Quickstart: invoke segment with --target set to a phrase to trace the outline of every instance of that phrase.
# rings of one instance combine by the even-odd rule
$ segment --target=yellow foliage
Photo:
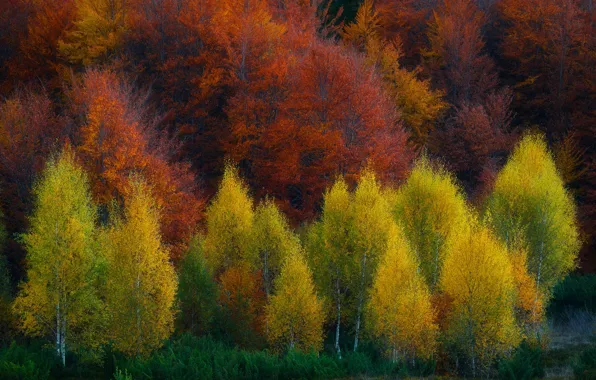
[[[380,40],[379,29],[381,28],[380,17],[373,7],[373,0],[365,0],[360,6],[356,15],[354,22],[346,26],[343,31],[342,36],[344,40],[349,41],[362,50],[371,40]]]
[[[520,343],[520,334],[515,322],[514,313],[516,287],[514,273],[506,247],[499,242],[488,228],[480,225],[473,225],[469,232],[454,234],[447,245],[448,249],[445,260],[441,280],[441,290],[452,300],[451,309],[447,317],[447,329],[445,333],[448,343],[469,359],[474,373],[479,365],[488,367],[497,355],[508,352]]]
[[[537,325],[543,320],[545,304],[543,295],[537,288],[534,278],[528,273],[527,262],[527,251],[524,249],[517,249],[510,253],[510,260],[512,265],[515,287],[516,285],[516,308],[518,320],[523,327],[529,328]]]
[[[414,253],[418,260],[422,273],[430,287],[434,291],[440,276],[442,265],[445,255],[445,243],[449,237],[455,234],[461,234],[469,223],[469,212],[464,195],[452,176],[441,167],[434,167],[424,156],[416,164],[405,184],[398,191],[393,200],[397,218],[401,223]]]
[[[40,180],[34,187],[35,205],[34,212],[30,220],[30,230],[24,237],[24,242],[27,252],[27,281],[21,285],[19,294],[14,304],[14,309],[19,319],[19,326],[25,334],[33,336],[53,336],[57,353],[64,363],[67,346],[71,345],[88,348],[98,347],[102,342],[102,306],[96,290],[101,259],[97,254],[95,247],[95,212],[86,175],[76,163],[74,153],[67,147],[58,158],[49,161]]]
[[[527,261],[528,270],[532,275],[539,290],[548,298],[553,286],[567,275],[576,266],[576,259],[581,245],[576,218],[576,208],[572,198],[559,175],[553,159],[543,138],[537,135],[530,134],[525,136],[515,149],[505,166],[497,176],[493,191],[488,199],[487,210],[491,224],[503,241],[511,248],[520,241],[528,248]]]
[[[285,216],[272,200],[268,199],[257,206],[254,225],[255,248],[257,253],[258,262],[254,265],[261,269],[263,277],[265,289],[267,296],[270,294],[273,280],[278,274],[285,257],[290,254],[297,253],[300,249],[300,242],[296,235],[293,233]]]
[[[253,263],[259,262],[255,256],[253,239],[254,217],[254,211],[253,202],[248,193],[248,188],[239,177],[236,168],[228,164],[225,169],[222,181],[216,194],[206,212],[207,224],[207,232],[204,245],[206,257],[210,265],[216,272],[220,272],[234,265],[243,260]]]
[[[369,312],[372,330],[374,335],[384,340],[389,347],[392,360],[397,360],[399,356],[406,358],[422,357],[428,358],[435,352],[438,327],[435,322],[435,314],[431,304],[429,289],[421,275],[417,271],[417,262],[401,229],[394,225],[391,229],[391,233],[388,246],[376,273],[372,287],[369,305]]]
[[[59,41],[59,51],[68,61],[78,64],[89,65],[106,58],[116,50],[122,42],[123,36],[126,31],[126,24],[127,0],[76,0],[77,12],[77,19],[74,24],[73,30],[67,34],[64,40]]]
[[[275,283],[275,293],[272,297],[267,308],[268,339],[273,347],[281,351],[289,350],[312,351],[322,350],[324,314],[322,301],[317,298],[310,271],[300,251],[287,257],[282,268],[280,275]]]
[[[423,147],[430,132],[434,127],[435,122],[447,108],[448,104],[443,99],[444,93],[432,89],[430,81],[422,81],[417,78],[418,70],[410,71],[400,67],[399,62],[401,55],[399,41],[387,41],[382,37],[380,16],[373,6],[373,1],[365,0],[359,8],[355,21],[345,27],[342,35],[343,39],[366,53],[368,63],[378,69],[382,76],[385,87],[392,98],[401,114],[403,120],[410,129],[412,143],[419,148]]]
[[[108,231],[105,243],[109,248],[109,264],[106,299],[111,319],[110,332],[115,348],[130,356],[147,356],[164,342],[174,330],[174,302],[177,285],[177,278],[173,267],[169,260],[168,252],[161,242],[158,210],[147,185],[142,180],[132,179],[132,189],[125,202],[124,219],[115,222],[114,226]]]

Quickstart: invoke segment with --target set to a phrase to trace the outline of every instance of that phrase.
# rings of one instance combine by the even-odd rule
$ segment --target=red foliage
[[[446,159],[450,168],[458,173],[461,180],[473,187],[479,182],[486,185],[490,183],[491,173],[497,163],[502,163],[503,159],[514,141],[513,137],[510,133],[510,124],[512,116],[509,108],[513,97],[508,89],[503,91],[489,94],[484,104],[472,105],[465,103],[457,109],[456,113],[447,123],[444,129],[438,130],[433,137],[434,148]],[[485,186],[477,190],[482,192]]]
[[[134,0],[131,5],[129,20],[131,32],[128,39],[126,58],[131,61],[132,68],[143,81],[152,83],[157,98],[156,102],[167,115],[168,126],[171,133],[183,141],[181,154],[192,162],[194,169],[209,180],[217,174],[223,163],[224,151],[223,144],[228,135],[222,111],[225,96],[228,91],[223,80],[225,71],[221,66],[225,53],[214,32],[215,27],[213,18],[218,5],[222,3],[215,0],[168,0],[147,2],[142,0]]]
[[[75,2],[71,0],[56,1],[52,0],[29,1],[25,0],[9,0],[9,6],[10,12],[4,13],[0,7],[0,14],[17,19],[12,20],[9,35],[13,38],[18,39],[18,53],[8,61],[7,66],[11,82],[27,82],[34,79],[41,80],[44,86],[53,89],[58,88],[61,84],[59,74],[65,70],[58,51],[59,40],[72,25],[76,10]],[[24,26],[25,30],[21,30]]]
[[[430,42],[430,50],[426,52],[427,68],[433,79],[435,84],[446,91],[447,98],[453,105],[460,105],[467,102],[480,102],[496,86],[497,80],[494,63],[484,52],[485,43],[483,37],[482,30],[485,23],[484,13],[470,0],[443,0],[435,12],[430,23],[428,35]]]
[[[249,154],[241,158],[250,162],[257,189],[265,189],[286,202],[286,209],[294,216],[303,218],[312,216],[324,190],[339,173],[351,178],[356,177],[360,169],[369,162],[381,178],[399,180],[405,174],[411,155],[406,145],[406,135],[389,100],[383,92],[379,77],[365,66],[360,57],[331,44],[318,42],[303,56],[295,58],[297,62],[289,71],[286,96],[280,103],[278,114],[268,128],[260,130]]]
[[[6,226],[11,234],[23,232],[26,225],[26,218],[31,210],[30,193],[35,179],[44,167],[46,159],[56,148],[60,148],[66,138],[68,123],[64,118],[57,117],[53,110],[53,106],[46,94],[38,94],[28,91],[23,91],[17,93],[11,98],[0,104],[0,187],[2,204],[5,216],[9,222]],[[19,262],[22,258],[22,253],[18,247],[11,245],[10,253],[14,262]]]
[[[584,97],[586,80],[593,74],[596,57],[594,53],[594,24],[592,20],[594,10],[590,11],[582,9],[580,0],[504,0],[498,5],[506,27],[505,36],[502,46],[504,57],[509,60],[512,72],[517,75],[521,83],[517,86],[519,94],[522,98],[520,104],[522,109],[539,107],[546,114],[550,125],[549,131],[560,135],[566,133],[572,122],[571,113],[579,109],[576,99]],[[581,109],[585,111],[594,108],[584,104]],[[575,122],[582,123],[582,119]]]
[[[141,173],[152,187],[153,194],[162,210],[161,220],[162,232],[165,239],[172,247],[173,258],[177,258],[183,246],[195,231],[196,225],[201,217],[202,202],[197,198],[194,177],[188,171],[188,166],[171,161],[173,146],[159,135],[154,124],[147,116],[141,100],[125,82],[112,72],[89,70],[80,83],[75,83],[71,92],[71,106],[73,115],[83,115],[79,132],[76,139],[81,160],[91,177],[94,194],[99,203],[105,205],[113,200],[121,201],[128,190],[129,176],[134,173]]]
[[[397,37],[403,43],[403,51],[406,57],[412,58],[416,62],[421,50],[426,47],[426,32],[433,10],[437,5],[440,0],[376,0],[375,5],[381,16],[381,20],[385,36],[388,40],[392,40]]]

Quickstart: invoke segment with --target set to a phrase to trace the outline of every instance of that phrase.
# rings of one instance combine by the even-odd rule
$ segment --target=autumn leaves
[[[97,228],[97,210],[93,202],[87,175],[76,162],[74,152],[67,146],[60,156],[50,160],[34,191],[36,202],[30,230],[24,237],[27,253],[27,277],[14,304],[20,327],[25,334],[35,336],[51,336],[63,365],[68,351],[75,350],[93,350],[110,341],[120,351],[131,354],[144,355],[156,348],[171,334],[173,327],[173,306],[176,289],[176,276],[167,251],[161,241],[157,208],[146,184],[138,178],[131,178],[131,189],[126,200],[121,218],[116,212],[107,228]]]
[[[35,207],[24,242],[27,250],[27,277],[13,306],[24,334],[50,337],[62,362],[69,350],[92,352],[110,341],[115,349],[131,356],[146,356],[161,345],[176,328],[199,334],[209,333],[217,323],[239,345],[254,346],[262,336],[273,350],[282,353],[290,350],[321,351],[326,330],[333,338],[333,346],[339,357],[345,349],[357,351],[361,341],[375,340],[394,361],[438,357],[458,362],[459,370],[475,375],[489,370],[494,360],[508,353],[524,339],[536,339],[552,287],[574,267],[579,245],[574,206],[566,191],[543,139],[527,134],[497,177],[493,191],[478,210],[469,205],[453,176],[436,163],[424,157],[416,162],[407,180],[397,188],[382,184],[370,169],[363,170],[354,188],[340,176],[325,193],[320,218],[296,234],[276,204],[269,198],[255,205],[235,166],[228,164],[218,190],[206,212],[206,230],[196,234],[176,271],[161,233],[164,220],[152,188],[139,175],[129,177],[122,207],[112,204],[108,221],[100,223],[86,172],[77,162],[76,154],[68,145],[59,156],[50,159],[34,189]]]

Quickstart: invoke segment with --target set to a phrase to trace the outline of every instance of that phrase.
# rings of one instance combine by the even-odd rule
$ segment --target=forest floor
[[[551,334],[548,349],[545,353],[545,365],[546,377],[552,379],[573,379],[573,362],[579,353],[589,345],[594,343],[594,338],[596,338],[596,315],[585,311],[574,309],[570,309],[560,318],[549,321]]]

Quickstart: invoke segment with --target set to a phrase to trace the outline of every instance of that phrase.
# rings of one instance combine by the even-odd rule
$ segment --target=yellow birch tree
[[[268,329],[268,340],[272,346],[281,351],[289,350],[312,351],[320,351],[322,348],[324,315],[322,302],[317,296],[313,282],[311,273],[301,252],[297,252],[289,255],[285,260],[279,276],[275,282],[275,293],[271,298],[266,310]]]
[[[19,293],[14,305],[20,328],[27,336],[51,336],[58,356],[64,366],[66,361],[66,352],[71,349],[97,347],[102,341],[102,305],[97,290],[102,259],[97,254],[95,243],[95,232],[96,210],[93,204],[87,177],[75,161],[75,155],[68,146],[57,158],[50,159],[40,179],[35,185],[33,191],[35,202],[34,211],[29,220],[30,230],[23,238],[27,253],[26,259],[27,273],[25,282],[21,284]]]
[[[421,270],[432,292],[436,289],[440,276],[446,248],[445,243],[451,236],[460,232],[468,223],[469,211],[463,192],[456,183],[454,177],[438,164],[431,163],[426,157],[422,157],[416,164],[406,182],[397,192],[393,199],[394,210],[398,223],[402,225]]]
[[[174,323],[174,303],[177,285],[177,278],[173,267],[169,260],[169,255],[161,240],[159,221],[159,213],[149,187],[142,180],[132,178],[130,192],[125,200],[124,219],[115,221],[107,234],[108,239],[106,243],[109,247],[109,261],[106,300],[111,319],[110,332],[115,348],[130,356],[146,356],[159,347],[173,333]]]
[[[468,229],[463,229],[451,237],[447,245],[447,252],[440,284],[442,291],[453,301],[447,317],[447,327],[445,334],[448,345],[454,348],[454,353],[467,361],[473,377],[477,375],[479,369],[486,371],[497,356],[509,351],[520,343],[520,334],[514,318],[515,294],[516,290],[513,270],[506,247],[496,238],[488,228],[471,221],[473,225]]]
[[[256,254],[254,257],[258,260],[254,265],[261,270],[263,278],[263,282],[267,299],[272,291],[274,278],[278,275],[285,257],[300,251],[300,242],[297,236],[293,233],[285,216],[271,199],[267,199],[258,205],[255,213],[254,230],[253,230]]]
[[[438,327],[435,321],[435,313],[432,307],[429,289],[423,277],[418,273],[416,260],[402,231],[397,225],[392,225],[388,245],[375,275],[368,306],[370,322],[370,326],[374,336],[381,339],[389,348],[389,353],[392,360],[405,359],[413,359],[417,357],[428,358],[435,352],[437,343]]]
[[[229,268],[243,261],[251,263],[258,262],[254,252],[253,233],[255,220],[253,201],[249,195],[247,186],[240,179],[236,167],[227,163],[222,180],[217,193],[206,212],[207,226],[207,231],[204,244],[205,254],[209,264],[213,268],[217,275]]]
[[[353,350],[357,351],[362,320],[363,308],[366,303],[370,288],[372,284],[373,275],[377,269],[379,259],[386,250],[389,232],[394,223],[389,204],[383,193],[380,185],[377,181],[374,173],[366,168],[361,174],[357,187],[352,197],[351,217],[353,225],[351,248],[353,255],[352,291],[355,295],[356,308],[355,333]]]
[[[577,256],[581,245],[579,237],[575,204],[558,172],[552,156],[543,137],[529,134],[524,136],[497,177],[493,190],[487,201],[487,210],[490,215],[489,219],[494,229],[508,247],[513,248],[521,241],[527,248],[527,267],[539,289],[548,300],[554,286],[566,276],[576,265]]]

